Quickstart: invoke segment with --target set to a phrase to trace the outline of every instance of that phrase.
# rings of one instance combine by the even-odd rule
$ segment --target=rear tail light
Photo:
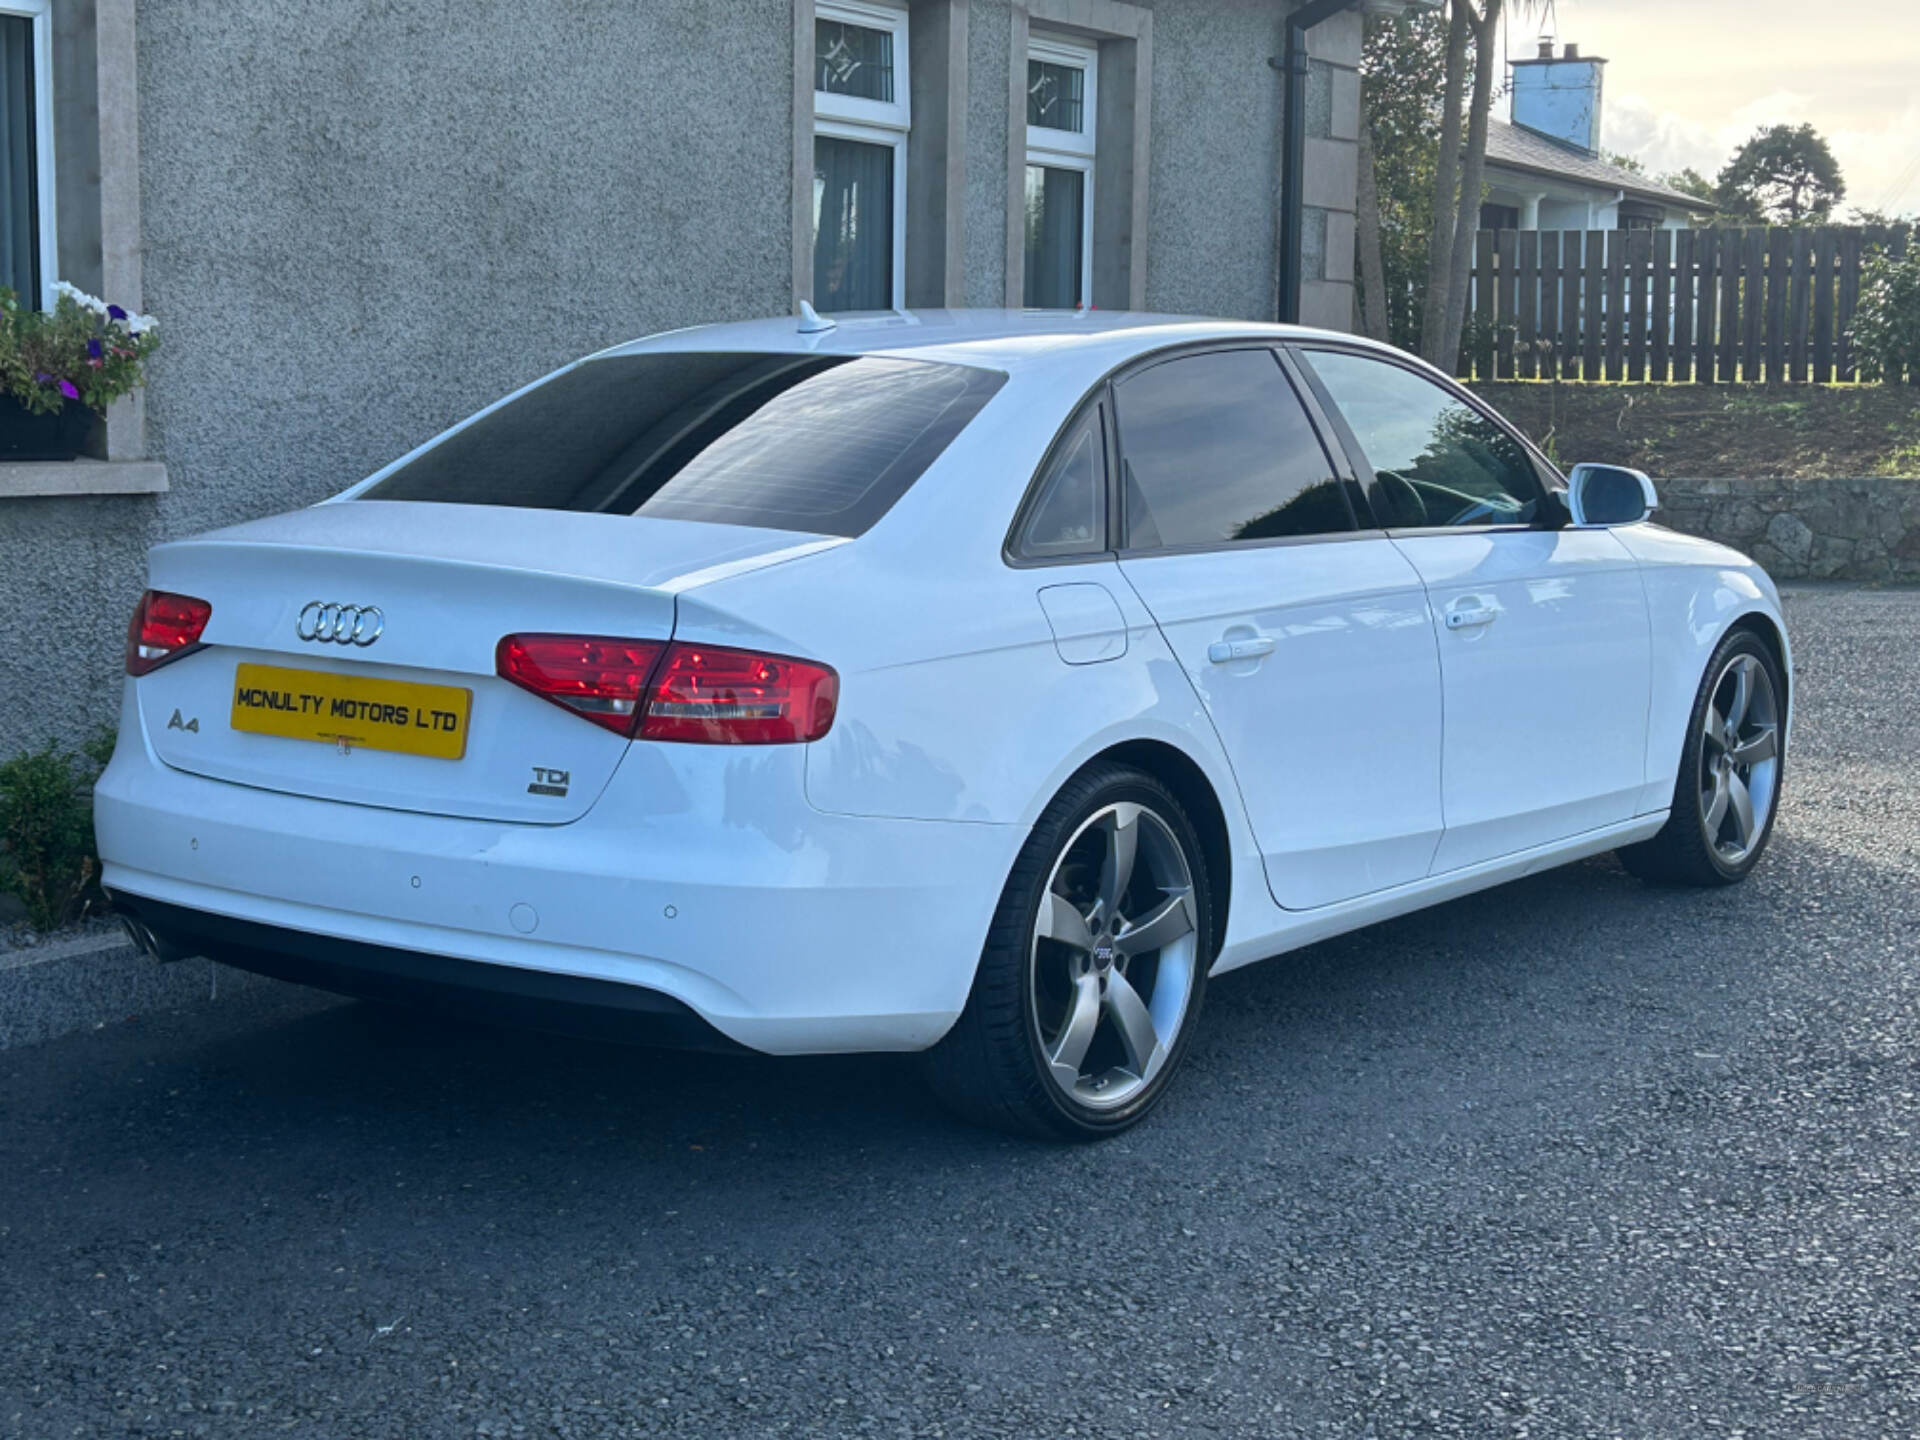
[[[495,650],[498,675],[621,735],[632,736],[647,680],[665,647],[662,642],[604,637],[533,634],[504,636]]]
[[[837,704],[838,675],[829,667],[793,658],[727,648],[598,637],[514,634],[501,639],[496,654],[496,671],[504,678],[619,734],[650,740],[710,744],[769,744],[806,742],[822,738],[831,727]]]
[[[719,744],[758,744],[804,742],[822,738],[831,727],[837,703],[838,676],[831,668],[797,659],[697,645],[675,644],[669,649],[651,682],[640,735],[644,739]]]
[[[125,667],[128,675],[141,676],[202,647],[200,639],[211,615],[211,603],[194,597],[148,589],[138,600],[128,627]]]

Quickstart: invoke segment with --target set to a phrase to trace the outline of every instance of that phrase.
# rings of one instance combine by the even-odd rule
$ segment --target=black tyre
[[[1714,651],[1692,710],[1669,818],[1662,830],[1649,840],[1618,851],[1627,870],[1648,881],[1699,886],[1729,885],[1746,878],[1765,851],[1777,813],[1785,774],[1783,742],[1787,688],[1773,652],[1750,630],[1731,631]]]
[[[1076,776],[1048,806],[1024,846],[1003,889],[965,1011],[948,1035],[924,1058],[929,1081],[944,1103],[969,1121],[1029,1135],[1095,1140],[1137,1123],[1162,1096],[1197,1023],[1211,959],[1211,886],[1198,834],[1175,796],[1156,777],[1131,767],[1099,763]]]

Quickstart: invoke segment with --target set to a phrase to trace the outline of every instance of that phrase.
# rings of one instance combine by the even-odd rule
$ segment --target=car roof
[[[1012,374],[1046,369],[1062,373],[1105,372],[1139,355],[1182,344],[1222,339],[1287,340],[1330,339],[1352,342],[1357,337],[1306,327],[1135,312],[1087,310],[936,309],[835,316],[830,328],[803,331],[800,316],[691,327],[643,338],[601,353],[606,356],[681,351],[893,356],[984,367]]]

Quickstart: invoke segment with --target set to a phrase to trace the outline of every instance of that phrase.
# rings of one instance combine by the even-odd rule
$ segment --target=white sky
[[[1711,180],[1738,145],[1764,124],[1811,122],[1831,143],[1849,186],[1846,205],[1920,213],[1920,0],[1551,0],[1535,0],[1536,15],[1551,10],[1552,20],[1527,19],[1513,0],[1508,51],[1515,58],[1531,55],[1543,26],[1608,60],[1604,146],[1641,158],[1656,174],[1691,165]]]

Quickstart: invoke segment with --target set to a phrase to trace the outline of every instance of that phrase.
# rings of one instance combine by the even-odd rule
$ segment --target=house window
[[[0,284],[12,289],[26,306],[50,306],[55,273],[54,169],[52,160],[50,19],[47,0],[0,0]]]
[[[813,303],[823,311],[877,310],[904,307],[906,144],[910,126],[907,13],[891,7],[823,0],[816,6],[815,53],[813,215]]]
[[[1092,271],[1092,192],[1094,180],[1097,52],[1093,47],[1035,38],[1030,41],[1028,57],[1024,304],[1031,308],[1079,308],[1090,304]]]
[[[1518,230],[1520,226],[1521,214],[1518,207],[1486,202],[1480,207],[1480,228],[1484,230]]]

